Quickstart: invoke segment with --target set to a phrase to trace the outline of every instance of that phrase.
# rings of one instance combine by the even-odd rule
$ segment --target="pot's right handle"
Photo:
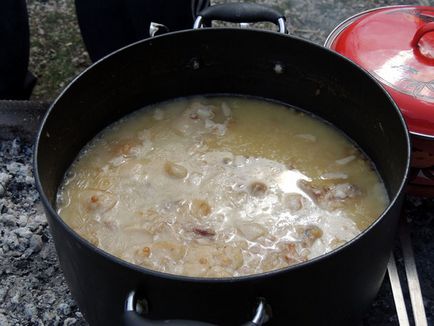
[[[194,24],[195,29],[201,27],[203,23],[209,24],[214,20],[226,21],[236,23],[270,22],[279,26],[279,32],[286,33],[285,18],[283,14],[271,7],[254,3],[227,3],[223,4],[211,6],[201,11],[198,15]]]
[[[125,310],[123,318],[125,326],[163,326],[167,325],[174,326],[219,326],[217,325],[199,321],[181,320],[151,320],[146,318],[140,314],[136,310],[137,300],[135,291],[131,291],[128,296],[125,305]],[[269,309],[264,299],[260,298],[258,301],[258,305],[254,316],[252,320],[242,324],[241,326],[260,326],[267,322],[270,318]]]

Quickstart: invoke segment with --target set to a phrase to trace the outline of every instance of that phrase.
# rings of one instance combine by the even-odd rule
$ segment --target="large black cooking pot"
[[[93,325],[140,324],[143,320],[190,319],[222,325],[240,325],[252,319],[256,308],[259,312],[248,325],[258,325],[268,319],[268,325],[357,325],[377,293],[384,277],[399,216],[409,161],[409,138],[401,115],[391,99],[373,78],[346,59],[320,46],[278,32],[236,29],[202,29],[171,33],[142,41],[118,51],[95,64],[74,80],[56,100],[43,121],[35,146],[35,167],[36,179],[64,274],[72,293],[87,321]],[[55,210],[56,192],[65,172],[83,146],[103,128],[127,114],[148,104],[196,94],[230,94],[259,97],[292,105],[327,120],[352,138],[374,160],[392,201],[381,217],[359,236],[337,250],[310,261],[280,270],[257,275],[236,278],[208,279],[170,275],[153,271],[127,263],[96,248],[79,236],[61,220]],[[141,315],[133,310],[140,305]],[[189,321],[180,325],[192,325]]]

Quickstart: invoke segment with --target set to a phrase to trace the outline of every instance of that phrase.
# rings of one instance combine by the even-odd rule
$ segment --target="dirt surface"
[[[73,0],[27,0],[31,33],[30,69],[38,78],[38,82],[34,90],[32,99],[49,101],[55,98],[69,81],[91,64],[80,35]],[[355,14],[368,9],[391,5],[413,4],[418,5],[429,5],[430,0],[405,1],[401,0],[390,1],[386,0],[371,0],[367,1],[347,0],[259,0],[255,2],[270,5],[282,11],[288,19],[288,29],[291,34],[322,44],[329,33],[339,22]],[[216,4],[230,1],[216,0],[211,0]]]
[[[28,8],[30,31],[30,57],[29,70],[39,79],[33,92],[32,100],[52,100],[58,95],[63,87],[85,68],[91,64],[82,41],[76,18],[73,0],[27,0]]]

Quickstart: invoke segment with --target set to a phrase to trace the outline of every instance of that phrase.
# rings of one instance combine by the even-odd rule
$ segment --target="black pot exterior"
[[[43,200],[63,271],[72,293],[85,317],[91,325],[121,325],[125,300],[130,290],[137,290],[147,299],[149,306],[148,317],[152,319],[194,319],[225,325],[238,325],[251,319],[257,298],[264,297],[271,307],[273,315],[268,325],[355,325],[377,294],[385,273],[399,216],[403,195],[402,190],[409,163],[409,138],[402,117],[388,95],[369,75],[339,55],[303,40],[270,32],[230,29],[208,29],[173,33],[140,42],[121,50],[97,63],[74,81],[57,99],[44,120],[35,149],[35,167],[38,186]],[[82,147],[103,128],[126,114],[145,105],[173,98],[199,94],[231,94],[260,97],[293,105],[327,120],[352,138],[373,160],[382,176],[392,202],[382,217],[358,237],[334,252],[300,265],[271,273],[240,278],[212,280],[174,276],[150,271],[124,262],[97,249],[76,235],[55,213],[54,207],[57,189],[66,170]]]

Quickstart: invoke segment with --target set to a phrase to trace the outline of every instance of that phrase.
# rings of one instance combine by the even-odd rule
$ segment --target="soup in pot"
[[[323,121],[297,110],[277,103],[256,99],[236,97],[194,97],[160,103],[135,112],[105,129],[84,148],[66,174],[57,196],[58,213],[76,232],[96,246],[124,260],[151,269],[168,273],[200,277],[232,277],[266,272],[302,262],[329,252],[355,237],[366,228],[381,214],[388,204],[388,197],[384,186],[372,162],[342,133]]]

